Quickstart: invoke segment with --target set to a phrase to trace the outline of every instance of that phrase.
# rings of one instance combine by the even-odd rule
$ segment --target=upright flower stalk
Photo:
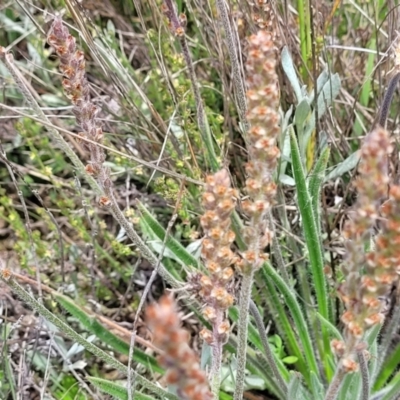
[[[64,26],[60,17],[55,17],[47,38],[48,42],[55,50],[60,60],[60,70],[64,77],[62,83],[65,93],[74,106],[73,112],[82,131],[78,134],[83,138],[89,139],[95,143],[87,142],[83,142],[90,156],[90,160],[85,169],[88,174],[94,176],[105,193],[109,192],[111,187],[111,182],[108,169],[104,167],[105,155],[104,149],[96,144],[103,142],[103,133],[101,125],[97,116],[100,111],[99,107],[95,106],[91,101],[90,96],[90,88],[86,78],[84,53],[76,48],[76,42],[74,37],[70,34],[68,29]],[[111,205],[111,200],[106,196],[101,196],[99,200],[100,205],[107,206]]]
[[[198,358],[194,352],[189,346],[188,341],[189,333],[180,327],[180,319],[177,312],[175,304],[171,296],[164,295],[159,302],[160,303],[149,306],[146,311],[146,322],[153,336],[153,341],[156,346],[165,353],[158,357],[159,364],[168,370],[165,376],[167,383],[176,386],[179,398],[185,400],[211,400],[212,396],[205,373],[200,368]]]
[[[336,340],[332,341],[332,346],[335,352],[340,358],[339,371],[336,378],[340,380],[348,373],[358,370],[357,354],[362,353],[366,345],[363,341],[364,335],[367,329],[384,321],[383,304],[380,298],[389,292],[393,282],[397,280],[400,272],[400,253],[399,249],[400,239],[400,186],[394,184],[389,187],[388,164],[388,155],[391,151],[391,147],[389,135],[385,129],[378,127],[367,137],[362,149],[361,160],[359,168],[359,177],[356,183],[358,194],[358,200],[355,208],[344,228],[344,235],[347,240],[346,244],[347,256],[342,267],[345,280],[339,288],[339,295],[343,302],[346,309],[341,319],[344,324],[344,342]],[[379,223],[380,231],[375,240],[372,250],[365,251],[372,236],[372,229]],[[329,399],[334,398],[339,387],[338,383],[333,381]],[[382,199],[388,198],[381,207]],[[337,389],[333,390],[335,385]]]
[[[202,202],[205,212],[201,219],[201,225],[204,231],[205,235],[202,245],[202,256],[208,271],[207,275],[198,274],[192,278],[192,283],[197,290],[204,303],[203,315],[211,324],[213,330],[203,329],[201,333],[202,338],[212,347],[212,364],[210,374],[214,399],[218,399],[220,386],[222,354],[223,345],[227,342],[230,324],[226,316],[227,309],[233,305],[234,299],[231,293],[234,272],[231,266],[238,259],[231,250],[231,246],[235,238],[234,232],[230,229],[231,215],[234,210],[238,193],[230,187],[230,179],[227,170],[223,169],[215,174],[207,177]]]
[[[243,276],[240,298],[238,330],[238,364],[234,400],[241,400],[243,395],[246,360],[248,312],[254,274],[269,257],[264,251],[265,247],[271,243],[272,233],[268,226],[268,215],[274,202],[276,191],[276,185],[273,178],[280,152],[276,145],[280,130],[279,125],[279,98],[278,79],[275,69],[276,65],[275,48],[270,34],[264,31],[260,31],[255,35],[251,36],[249,40],[249,50],[246,66],[247,76],[246,80],[248,89],[247,94],[248,109],[247,117],[250,127],[246,136],[249,161],[246,165],[247,178],[246,183],[246,190],[248,197],[242,204],[243,208],[249,219],[243,233],[244,239],[247,245],[247,249],[242,255],[242,259],[238,266]]]

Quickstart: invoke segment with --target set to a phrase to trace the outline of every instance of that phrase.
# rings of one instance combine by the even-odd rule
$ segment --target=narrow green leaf
[[[96,319],[88,314],[67,297],[57,293],[56,298],[60,305],[78,320],[88,331],[92,333],[103,342],[121,354],[129,355],[129,344],[125,342],[113,334],[96,320]],[[161,373],[165,372],[158,364],[156,360],[139,349],[135,348],[134,350],[133,359],[137,362],[145,366],[150,371]]]
[[[275,319],[279,335],[284,338],[287,349],[287,351],[298,359],[297,366],[298,371],[304,375],[307,375],[307,367],[296,336],[293,329],[293,324],[288,318],[287,310],[283,307],[280,296],[271,278],[264,267],[261,270],[262,273],[261,277],[263,278],[261,286],[265,287],[267,303],[270,309],[270,314],[276,315]]]
[[[301,383],[298,372],[291,372],[290,380],[288,386],[288,393],[286,399],[295,400],[312,400],[311,396],[304,388]]]
[[[360,104],[368,108],[370,98],[373,92],[372,87],[372,82],[374,78],[374,71],[376,63],[375,60],[377,55],[376,48],[376,40],[373,36],[367,46],[367,48],[375,51],[368,53],[368,57],[367,62],[365,66],[365,77],[364,81],[359,98]]]
[[[340,332],[332,323],[323,317],[318,313],[316,313],[316,315],[320,322],[326,329],[330,334],[330,336],[335,338],[341,341],[345,341],[344,340],[341,333]]]
[[[398,372],[393,378],[388,386],[389,390],[386,394],[382,399],[383,400],[398,400],[400,395],[400,372]]]
[[[299,336],[307,365],[309,369],[305,371],[305,378],[308,383],[310,383],[310,374],[312,370],[317,374],[319,373],[313,345],[310,338],[311,338],[308,327],[301,308],[292,290],[271,266],[269,263],[264,263],[263,269],[267,275],[272,281],[284,298],[284,302],[288,308],[291,316],[296,327],[296,330]]]
[[[281,58],[282,66],[285,73],[295,93],[298,103],[302,100],[303,96],[300,83],[295,69],[293,63],[292,59],[287,47],[285,46],[282,51]]]
[[[327,285],[324,273],[324,267],[322,245],[316,223],[316,218],[313,211],[312,202],[307,186],[306,179],[295,134],[292,128],[290,133],[291,143],[292,167],[294,176],[296,183],[296,190],[299,209],[302,220],[302,226],[305,238],[309,261],[311,267],[312,285],[315,291],[317,302],[317,308],[322,317],[328,320],[330,319],[330,314],[329,301],[327,293]],[[312,337],[316,340],[327,378],[330,379],[333,373],[330,369],[330,364],[328,361],[332,356],[328,333],[322,324],[319,329],[318,324],[313,322],[313,333]],[[322,341],[323,349],[321,346]]]
[[[121,400],[128,400],[128,395],[126,387],[124,387],[113,382],[103,379],[95,377],[87,377],[87,378],[91,384],[103,392],[104,392],[112,396],[116,399]],[[136,397],[136,392],[135,394],[135,399]]]
[[[303,129],[304,124],[306,120],[310,117],[311,109],[309,102],[307,98],[304,98],[298,105],[296,108],[295,113],[295,124],[298,131],[301,132]]]
[[[325,177],[324,182],[335,179],[342,176],[356,167],[360,159],[360,157],[361,153],[359,149],[353,153],[346,159],[342,162],[340,163]]]
[[[324,115],[326,111],[332,104],[334,99],[336,98],[340,91],[341,85],[341,81],[339,76],[336,72],[336,74],[331,75],[329,80],[325,83],[321,91],[318,96],[318,120]],[[313,119],[312,117],[309,122],[315,124],[315,115]]]
[[[330,76],[330,71],[326,68],[324,68],[324,69],[320,74],[317,79],[317,84],[316,82],[317,90],[317,95],[320,93],[324,86],[328,81]],[[308,96],[310,104],[314,103],[315,92],[314,88],[311,88]]]
[[[91,384],[100,390],[110,395],[119,400],[128,400],[128,393],[126,387],[123,386],[105,379],[94,377],[87,377],[87,378]],[[135,391],[135,400],[155,400],[154,398],[143,394],[139,392]]]
[[[303,158],[310,138],[312,134],[315,129],[316,123],[316,115],[318,116],[318,120],[324,115],[326,111],[332,104],[334,99],[336,98],[340,91],[341,83],[340,78],[338,74],[332,74],[330,78],[324,85],[321,91],[318,96],[317,103],[317,108],[314,107],[311,115],[306,124],[306,126],[304,129],[304,133],[299,131],[299,142],[300,152]]]
[[[322,384],[315,373],[312,370],[311,375],[311,390],[313,395],[313,399],[316,400],[323,400],[324,398],[324,389]]]
[[[374,391],[377,391],[381,389],[392,375],[399,367],[400,353],[400,342],[390,354],[388,358],[385,361],[381,369],[381,371],[376,380],[374,384]]]
[[[325,277],[323,271],[323,259],[320,239],[312,206],[312,202],[307,188],[306,179],[301,160],[296,138],[292,128],[290,133],[291,137],[291,144],[292,166],[297,188],[297,196],[299,208],[302,219],[302,224],[308,251],[311,266],[313,281],[317,299],[319,312],[324,318],[329,320],[328,305],[328,301]]]
[[[375,340],[371,347],[369,349],[370,356],[369,359],[369,375],[371,379],[371,383],[370,385],[371,389],[371,393],[374,386],[374,381],[376,377],[378,364],[378,344],[376,340]]]
[[[298,374],[292,372],[288,387],[288,398],[293,399],[297,399],[298,397],[300,385],[300,380]]]
[[[199,269],[199,264],[198,260],[189,253],[181,244],[181,243],[171,236],[169,236],[166,241],[165,248],[174,255],[175,259],[180,262],[184,266],[192,266]],[[164,228],[154,217],[147,209],[144,205],[139,202],[138,201],[137,205],[142,217],[146,224],[150,229],[154,237],[158,239],[163,243],[165,239],[166,231]]]

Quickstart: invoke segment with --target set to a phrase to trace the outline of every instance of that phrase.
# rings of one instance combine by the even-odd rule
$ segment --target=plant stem
[[[216,3],[222,22],[225,32],[230,61],[231,61],[233,82],[238,102],[238,110],[240,119],[243,123],[244,130],[247,131],[248,127],[248,123],[246,117],[246,113],[247,105],[244,85],[242,77],[241,70],[238,58],[238,51],[240,51],[240,45],[234,38],[230,21],[227,9],[227,5],[225,0],[217,0]]]
[[[211,381],[211,388],[213,395],[214,400],[218,400],[219,396],[221,381],[221,373],[222,355],[223,343],[218,340],[214,340],[212,347],[212,361],[210,373]],[[213,325],[213,332],[221,324],[224,318],[223,312],[220,310],[216,310],[216,319]]]
[[[369,387],[370,383],[368,367],[366,359],[364,352],[364,350],[359,350],[361,351],[357,351],[357,354],[359,362],[362,381],[362,393],[361,400],[368,400],[370,391]]]
[[[335,400],[337,397],[342,382],[346,374],[345,373],[341,365],[338,365],[337,368],[336,372],[330,384],[328,389],[324,400]]]
[[[254,275],[254,271],[251,267],[250,271],[246,271],[243,276],[240,295],[238,328],[237,359],[237,366],[235,387],[234,400],[242,400],[243,398],[244,385],[246,366],[247,339],[248,333],[248,323],[249,319],[248,314],[249,306],[251,295],[251,291]]]
[[[280,373],[266,335],[265,330],[261,316],[255,303],[250,299],[249,308],[250,312],[253,316],[257,326],[264,349],[266,357],[268,361],[269,365],[276,380],[283,399],[287,394],[287,385]]]
[[[397,72],[391,79],[385,94],[379,114],[378,122],[381,127],[386,128],[386,124],[388,115],[389,113],[390,107],[396,87],[400,80],[400,72]]]

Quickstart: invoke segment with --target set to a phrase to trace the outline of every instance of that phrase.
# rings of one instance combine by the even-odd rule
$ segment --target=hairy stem
[[[359,350],[361,351],[357,351],[357,354],[359,362],[362,381],[362,391],[361,400],[368,400],[369,398],[370,389],[369,387],[370,383],[368,367],[365,355],[364,350]]]
[[[341,384],[346,374],[345,374],[344,370],[340,364],[337,368],[336,372],[328,388],[328,390],[325,397],[325,400],[334,400],[337,398]]]
[[[392,77],[390,81],[386,92],[383,100],[379,115],[378,122],[381,127],[386,128],[386,124],[388,115],[389,113],[390,107],[394,94],[396,87],[400,80],[400,72],[398,72]]]
[[[221,383],[221,374],[222,354],[223,344],[217,336],[212,345],[212,360],[210,373],[211,381],[211,388],[214,400],[219,400],[219,394]],[[224,318],[222,310],[216,310],[216,319],[213,325],[213,331],[215,331],[222,322]]]
[[[283,379],[280,373],[267,338],[261,315],[260,314],[256,305],[251,299],[250,301],[250,312],[253,316],[259,333],[262,344],[264,348],[265,354],[272,372],[276,380],[278,386],[281,393],[282,398],[285,398],[288,389],[286,383]]]
[[[238,57],[238,53],[240,50],[238,41],[235,40],[228,13],[227,6],[225,0],[217,0],[216,3],[222,22],[225,32],[227,42],[227,46],[231,63],[233,82],[238,103],[238,110],[240,119],[244,125],[244,129],[246,132],[249,126],[246,117],[247,104],[246,99],[245,89]]]
[[[248,335],[248,322],[249,320],[248,313],[251,296],[251,292],[255,270],[251,269],[243,275],[241,290],[240,295],[239,308],[238,331],[237,356],[237,366],[235,387],[234,400],[242,400],[243,398],[244,385],[246,366],[247,339]]]

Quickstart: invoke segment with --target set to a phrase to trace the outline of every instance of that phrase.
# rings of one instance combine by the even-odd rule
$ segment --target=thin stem
[[[284,398],[286,397],[288,390],[287,385],[280,373],[277,365],[267,337],[263,323],[262,318],[254,301],[250,300],[249,309],[254,318],[257,328],[259,332],[261,341],[264,348],[265,353],[267,360],[281,392],[281,397]]]
[[[385,327],[378,353],[378,366],[376,370],[374,378],[380,373],[384,362],[386,358],[394,336],[398,329],[399,324],[400,320],[400,303],[395,306],[394,310],[387,327]]]
[[[249,319],[248,315],[249,305],[251,297],[251,290],[253,282],[254,270],[252,267],[248,272],[244,273],[242,281],[240,296],[239,308],[238,331],[237,356],[237,366],[235,387],[234,400],[242,400],[243,398],[244,385],[246,365],[247,340],[248,332],[248,323]]]
[[[95,144],[111,153],[124,157],[126,160],[130,160],[143,166],[161,173],[167,176],[169,176],[178,180],[184,180],[188,183],[192,183],[198,186],[203,186],[204,182],[173,171],[167,168],[163,168],[153,161],[146,161],[131,154],[125,153],[116,149],[111,148],[101,143],[92,140],[88,138],[79,136],[79,135],[59,126],[55,127],[50,121],[41,119],[29,114],[23,112],[10,106],[0,103],[0,108],[2,108],[16,113],[22,117],[25,117],[37,122],[51,129],[55,129],[59,132],[61,132],[80,140],[88,144]],[[96,194],[103,194],[103,192],[96,192]]]
[[[365,356],[364,350],[359,350],[361,351],[357,351],[357,354],[359,362],[362,381],[362,393],[361,400],[367,400],[369,399],[370,389],[370,384],[369,373],[367,363]]]
[[[219,400],[219,395],[221,383],[221,373],[222,355],[223,343],[217,338],[212,344],[212,361],[210,373],[211,379],[211,388],[214,400]],[[222,310],[218,309],[216,311],[216,318],[213,324],[213,333],[223,321],[224,317]]]
[[[337,368],[336,372],[330,384],[327,392],[325,398],[325,400],[334,400],[337,398],[339,391],[341,385],[346,374],[345,373],[341,365],[340,364]]]
[[[222,22],[225,32],[228,51],[231,63],[233,82],[238,102],[238,110],[240,119],[244,125],[244,130],[247,131],[248,127],[248,123],[246,117],[247,104],[245,91],[238,55],[238,51],[240,51],[240,45],[234,37],[225,0],[217,0],[216,3]]]
[[[394,94],[396,87],[400,80],[400,72],[398,72],[392,77],[390,81],[383,100],[379,115],[378,122],[381,127],[386,128],[386,124],[388,115],[389,113],[390,107]]]

